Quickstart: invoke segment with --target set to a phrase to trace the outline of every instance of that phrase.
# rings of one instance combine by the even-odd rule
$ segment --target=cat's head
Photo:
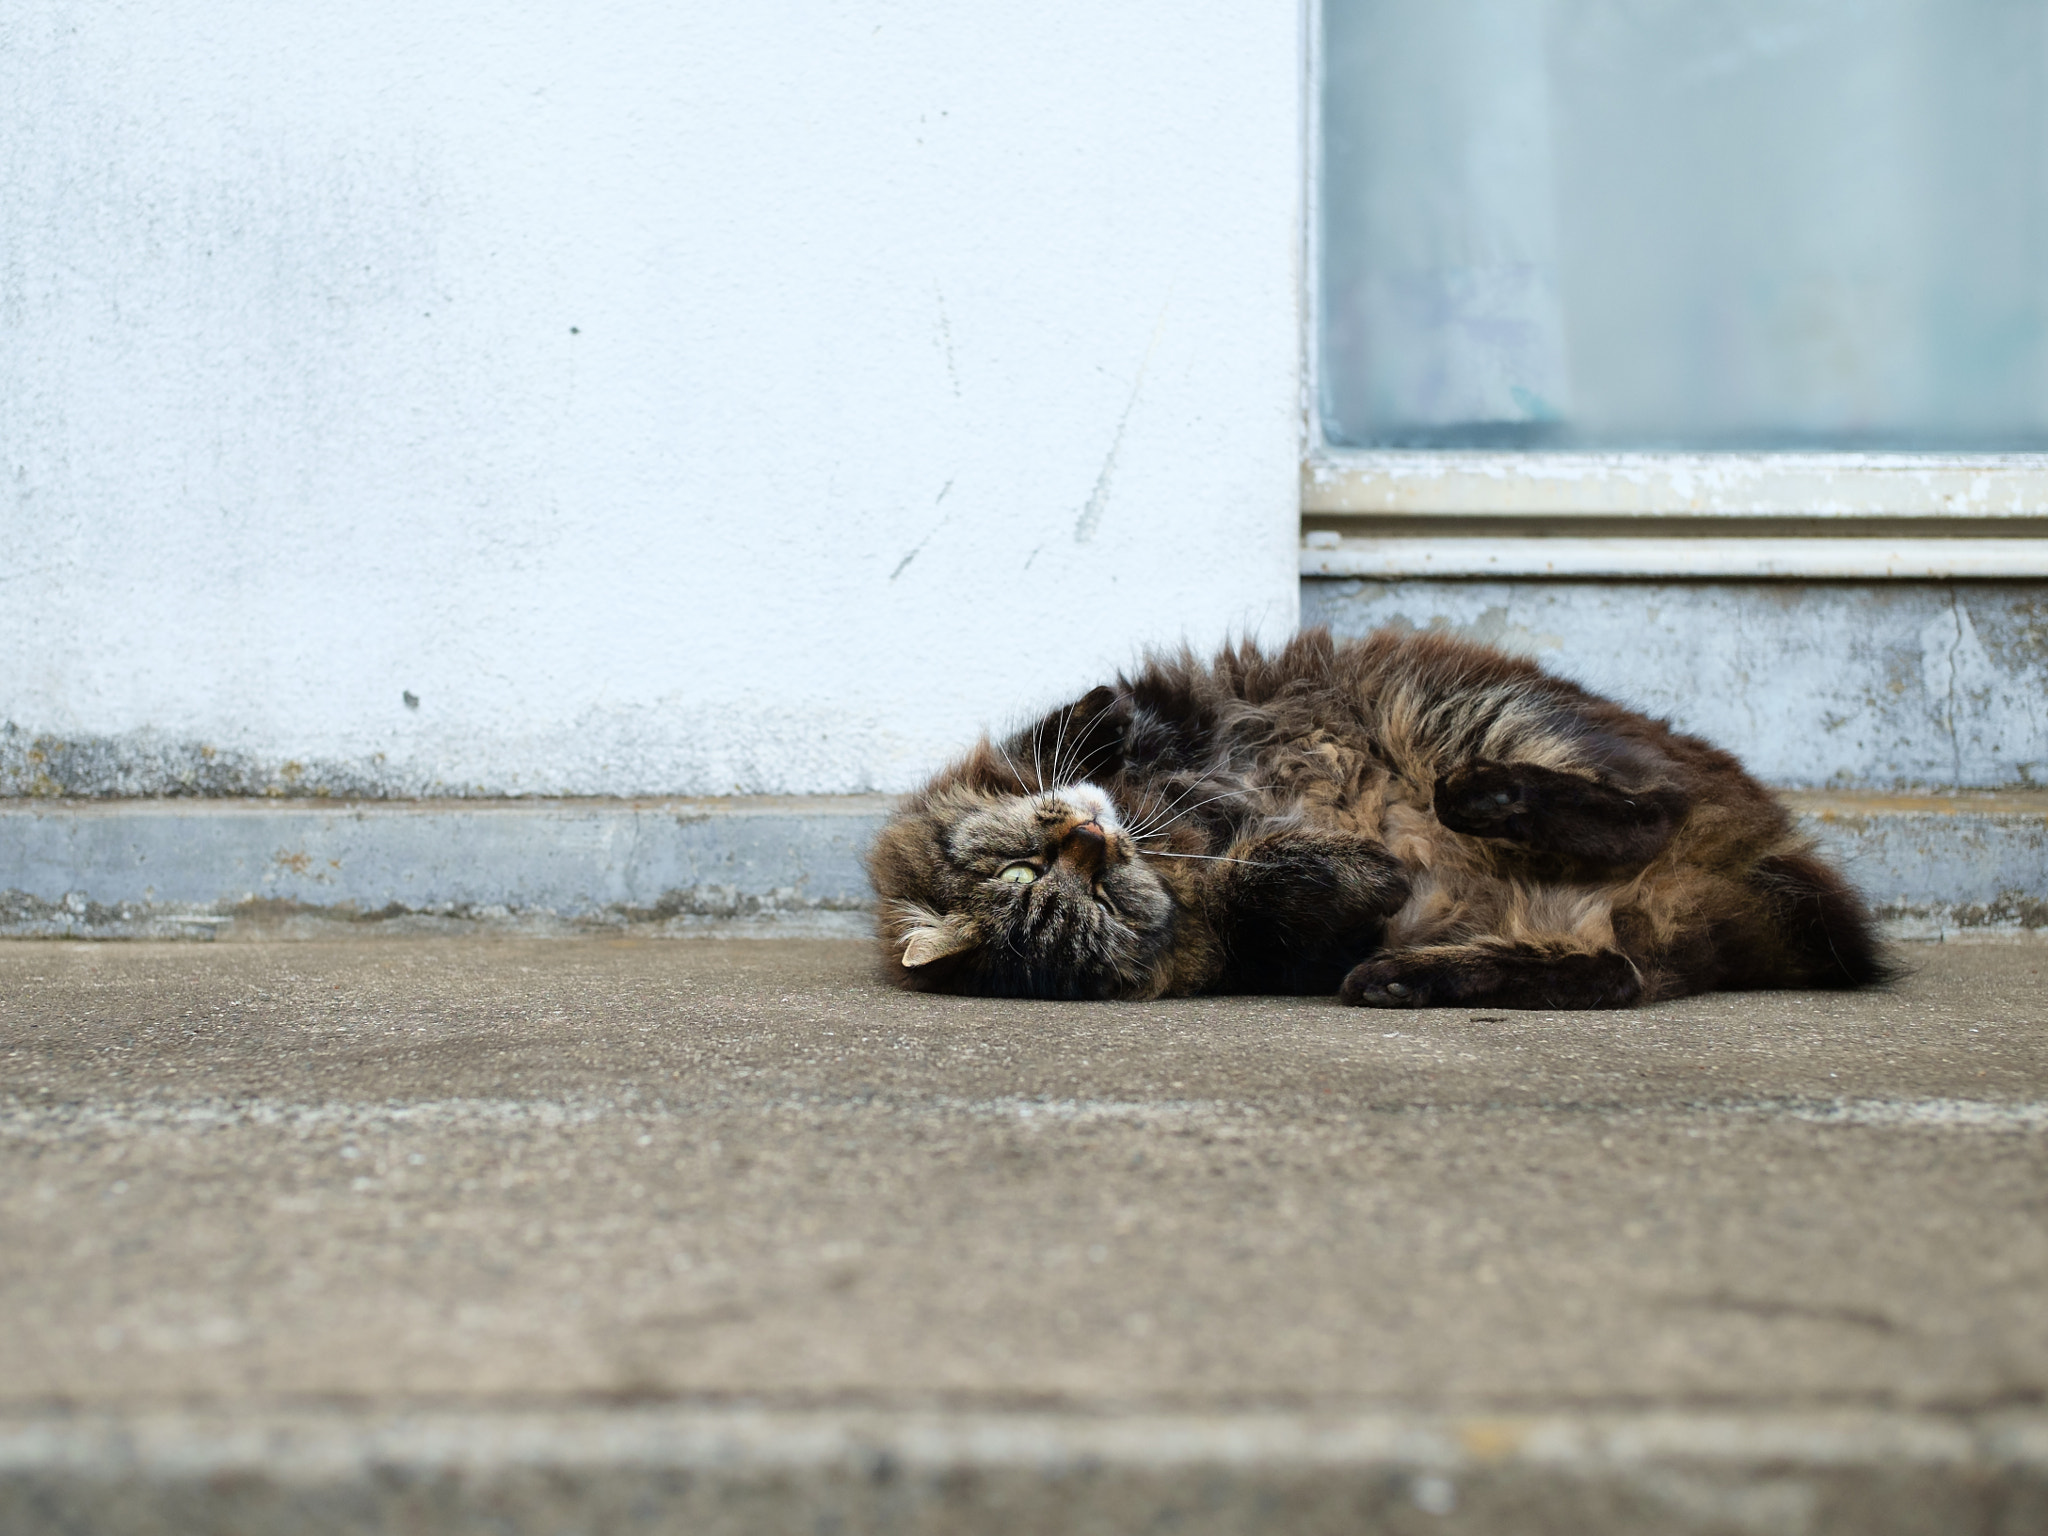
[[[1105,705],[1092,695],[1048,722],[1040,751],[1021,754],[1047,771],[1043,789],[1018,761],[1019,753],[984,743],[902,806],[868,851],[868,869],[879,899],[878,924],[890,968],[899,982],[918,989],[991,996],[1091,999],[1154,996],[1174,937],[1178,905],[1165,879],[1149,864],[1108,790],[1078,774],[1107,767],[1107,745],[1094,752],[1076,750],[1071,741]],[[1069,727],[1064,748],[1054,727]]]
[[[880,900],[878,923],[886,955],[902,984],[922,989],[992,996],[1093,999],[1148,996],[1172,939],[1177,906],[1165,883],[1145,861],[1105,790],[1083,781],[1040,792],[975,781],[970,773],[941,783],[913,799],[887,826],[869,853],[869,870]]]

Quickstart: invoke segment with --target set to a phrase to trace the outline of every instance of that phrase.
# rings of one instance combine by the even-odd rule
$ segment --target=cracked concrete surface
[[[1622,1014],[1376,1013],[1301,999],[1212,999],[1129,1006],[989,1002],[886,993],[858,944],[495,940],[215,946],[21,943],[0,948],[0,1526],[10,1529],[814,1530],[1134,1529],[1174,1514],[1182,1530],[2037,1530],[2048,1507],[2048,1013],[2038,946],[1926,947],[1893,993],[1716,996]]]

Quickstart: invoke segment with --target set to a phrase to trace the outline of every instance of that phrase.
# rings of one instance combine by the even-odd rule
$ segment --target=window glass
[[[1319,375],[1326,438],[1356,446],[2048,450],[2048,0],[1324,0]]]

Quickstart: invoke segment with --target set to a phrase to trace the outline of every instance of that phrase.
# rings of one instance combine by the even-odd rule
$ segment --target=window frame
[[[2048,453],[1709,452],[1347,448],[1325,440],[1321,412],[1323,0],[1303,0],[1304,57],[1302,319],[1301,575],[1314,577],[1952,580],[2048,578]]]

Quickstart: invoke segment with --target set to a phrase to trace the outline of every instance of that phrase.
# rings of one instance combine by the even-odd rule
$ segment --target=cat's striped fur
[[[1038,997],[1139,998],[1210,991],[1339,992],[1346,1001],[1377,1006],[1614,1007],[1720,988],[1855,987],[1883,980],[1888,969],[1863,902],[1793,829],[1787,811],[1727,753],[1544,673],[1529,662],[1447,637],[1384,632],[1350,643],[1311,629],[1271,656],[1241,644],[1204,666],[1191,655],[1159,656],[1002,741],[985,740],[906,801],[868,854],[888,967],[901,984],[934,990]]]

